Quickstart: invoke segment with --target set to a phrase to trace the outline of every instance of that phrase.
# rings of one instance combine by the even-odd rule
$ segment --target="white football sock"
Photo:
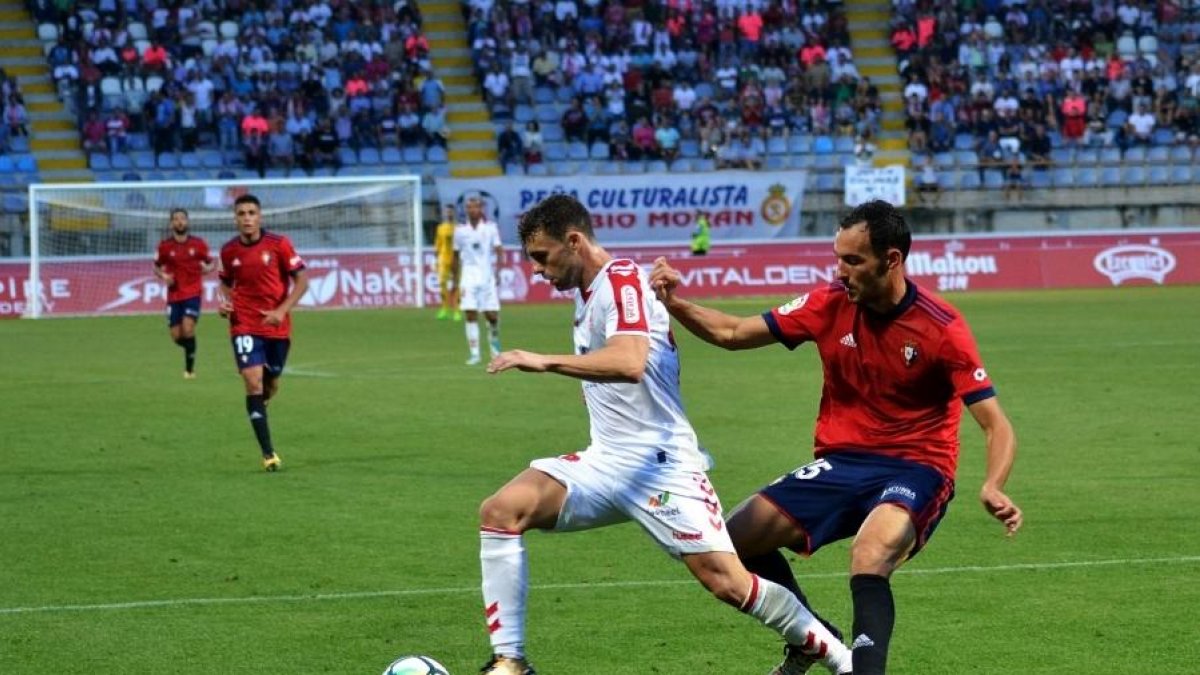
[[[775,583],[752,574],[752,585],[749,593],[742,605],[741,610],[757,619],[783,636],[788,643],[800,647],[805,653],[815,657],[833,673],[850,673],[852,666],[852,656],[850,650],[843,644],[787,589]]]
[[[521,535],[490,528],[482,528],[480,534],[480,555],[482,571],[482,587],[485,610],[485,620],[494,654],[519,659],[524,657],[524,628],[528,579],[528,570],[526,552]]]
[[[465,326],[466,334],[470,355],[474,358],[478,358],[480,355],[479,336],[480,332],[478,322],[476,321],[466,321]]]

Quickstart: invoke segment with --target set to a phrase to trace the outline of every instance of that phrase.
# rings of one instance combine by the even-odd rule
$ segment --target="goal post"
[[[298,305],[305,308],[424,307],[430,290],[424,244],[421,176],[400,176],[67,184],[33,184],[28,187],[29,264],[25,316],[30,318],[163,312],[167,290],[152,273],[152,262],[158,243],[169,235],[169,212],[180,207],[189,213],[190,233],[205,240],[215,258],[224,243],[236,236],[232,206],[238,195],[253,194],[261,201],[263,228],[289,237],[308,266],[310,288]],[[215,303],[216,274],[205,277],[204,305]]]

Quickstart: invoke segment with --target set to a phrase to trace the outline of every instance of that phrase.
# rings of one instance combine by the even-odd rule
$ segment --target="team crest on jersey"
[[[906,341],[903,347],[902,352],[906,367],[911,367],[919,356],[919,352],[916,343],[912,341]]]
[[[809,297],[808,292],[792,300],[779,308],[778,311],[781,315],[786,315],[803,307],[806,303]]]
[[[626,277],[635,274],[637,267],[635,264],[629,261],[618,261],[609,266],[609,274]]]
[[[268,252],[263,252],[261,257],[264,265],[269,265],[271,258],[271,254]]]
[[[189,257],[195,257],[195,250],[194,248],[190,248],[189,247],[188,252]]]
[[[241,265],[240,258],[234,258],[231,264],[232,267],[240,267]]]

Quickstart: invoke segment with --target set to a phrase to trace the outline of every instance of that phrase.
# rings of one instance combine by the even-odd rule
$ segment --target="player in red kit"
[[[169,329],[172,340],[185,351],[185,366],[184,377],[191,380],[195,377],[194,365],[196,349],[195,326],[200,316],[203,290],[202,277],[214,269],[215,265],[207,244],[203,239],[189,234],[189,218],[186,209],[174,208],[170,213],[171,236],[159,243],[153,263],[154,273],[167,287]]]
[[[736,548],[750,571],[788,587],[807,605],[780,547],[807,555],[832,542],[852,537],[850,583],[853,602],[853,674],[884,674],[895,614],[889,576],[926,544],[953,497],[962,406],[967,407],[986,438],[986,473],[980,495],[984,508],[1014,535],[1022,524],[1022,512],[1003,490],[1015,458],[1016,440],[1010,421],[1002,410],[966,322],[954,308],[904,276],[912,235],[902,215],[887,202],[873,201],[856,208],[840,222],[834,245],[839,280],[756,317],[739,318],[690,303],[674,295],[682,277],[661,258],[650,275],[657,293],[677,320],[703,340],[730,350],[761,347],[778,342],[792,350],[808,340],[815,343],[823,365],[824,383],[815,432],[815,460],[780,478],[735,508],[727,523]],[[794,675],[808,670],[812,660],[790,644],[774,675]]]
[[[235,359],[245,385],[247,413],[261,450],[263,465],[267,471],[276,471],[282,464],[272,445],[267,418],[266,404],[277,392],[290,347],[291,309],[305,293],[308,285],[304,263],[287,237],[263,230],[261,226],[261,204],[255,196],[248,194],[237,197],[234,207],[238,235],[223,246],[220,255],[220,314],[229,319]]]

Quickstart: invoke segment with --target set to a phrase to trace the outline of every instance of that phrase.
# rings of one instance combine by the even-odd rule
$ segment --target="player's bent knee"
[[[484,527],[506,530],[512,532],[523,532],[526,526],[527,514],[523,514],[521,509],[516,501],[509,498],[503,491],[489,497],[482,502],[479,510],[480,524]]]
[[[732,564],[734,558],[718,553],[689,555],[686,560],[689,569],[705,589],[718,599],[737,608],[744,601],[749,585],[749,574],[744,572],[739,573],[740,565]]]
[[[882,576],[889,576],[898,566],[903,556],[903,552],[891,546],[875,541],[855,541],[851,547],[851,570],[853,574],[874,574]]]

